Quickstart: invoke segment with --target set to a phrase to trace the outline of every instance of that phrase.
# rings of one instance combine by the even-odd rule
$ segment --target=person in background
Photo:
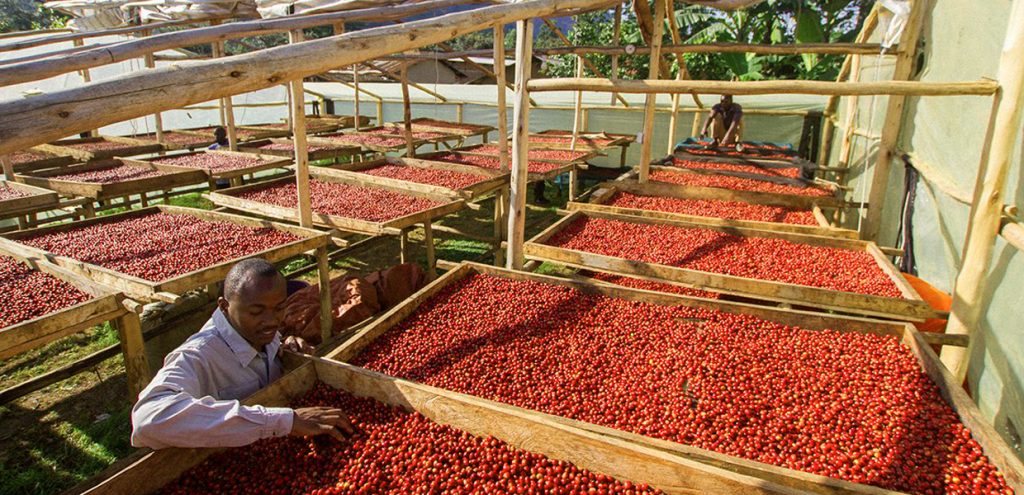
[[[208,149],[214,150],[229,146],[229,141],[226,129],[223,127],[219,126],[214,129],[214,133],[215,143],[211,145]]]
[[[282,376],[283,368],[279,354],[282,348],[298,352],[312,352],[310,346],[298,337],[290,337],[282,343],[279,332],[282,327],[283,306],[287,296],[286,281],[272,264],[263,259],[253,258],[238,262],[227,275],[221,297],[211,318],[202,328],[166,357],[163,366],[152,381],[142,392],[132,411],[132,446],[157,449],[171,447],[199,448],[243,446],[264,438],[288,435],[307,436],[326,434],[340,439],[354,430],[343,410],[327,407],[291,408],[241,405],[240,401]]]
[[[541,206],[548,206],[552,203],[545,197],[545,181],[541,180],[537,180],[534,185],[534,204]]]
[[[709,127],[712,132],[711,136],[712,142],[709,148],[717,148],[721,146],[736,146],[738,151],[742,151],[742,127],[743,111],[742,106],[733,102],[733,96],[725,94],[721,96],[720,103],[713,106],[709,115],[703,126],[700,137],[703,139],[708,137]]]

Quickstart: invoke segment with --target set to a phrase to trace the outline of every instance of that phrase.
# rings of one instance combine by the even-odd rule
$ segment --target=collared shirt
[[[132,412],[132,446],[158,449],[168,447],[232,447],[246,445],[263,438],[287,435],[292,429],[293,412],[289,408],[240,405],[239,399],[245,398],[281,376],[284,372],[278,354],[281,343],[279,335],[259,353],[233,327],[218,308],[204,327],[166,357],[163,368],[141,394]]]
[[[743,112],[741,105],[733,103],[728,110],[724,109],[723,105],[719,103],[714,105],[712,108],[713,112],[723,115],[723,124],[726,128],[727,131],[733,122],[742,118]]]

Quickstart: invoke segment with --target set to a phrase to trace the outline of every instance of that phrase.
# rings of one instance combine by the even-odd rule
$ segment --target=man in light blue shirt
[[[158,449],[168,447],[233,447],[246,445],[263,438],[291,435],[306,436],[328,434],[340,439],[353,430],[343,410],[324,407],[294,409],[282,407],[244,406],[239,401],[281,377],[283,370],[279,353],[282,347],[297,351],[311,351],[307,343],[291,336],[282,343],[278,331],[282,326],[282,312],[286,296],[286,282],[273,265],[263,259],[253,258],[238,263],[228,273],[217,309],[204,327],[166,357],[164,365],[140,396],[132,412],[133,433],[130,440],[134,446]]]

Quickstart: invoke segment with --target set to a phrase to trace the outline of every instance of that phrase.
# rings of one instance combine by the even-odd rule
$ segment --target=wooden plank
[[[570,162],[530,159],[529,162],[557,163],[562,165],[559,167],[543,173],[535,172],[527,172],[527,182],[530,183],[543,180],[549,181],[560,175],[569,172],[577,162]],[[446,154],[453,154],[460,155],[465,153],[454,151],[441,151],[419,154],[417,159],[428,162],[437,163],[449,163],[458,164],[484,170],[495,170],[472,165],[468,165],[457,162],[445,162],[437,157]]]
[[[538,92],[571,91],[616,92],[634,94],[665,94],[684,93],[750,95],[777,94],[833,95],[862,95],[929,96],[953,97],[958,96],[991,96],[997,92],[999,85],[993,81],[985,79],[961,82],[920,82],[916,81],[848,82],[793,80],[763,81],[671,80],[623,80],[559,78],[555,79],[536,79],[530,82],[529,90]]]
[[[656,116],[656,110],[657,94],[648,94],[645,99],[645,111],[642,132],[643,140],[642,144],[638,178],[639,182],[644,183],[648,181],[653,148],[654,120]],[[655,80],[660,78],[661,50],[663,38],[665,11],[665,0],[655,0],[655,5],[652,30],[649,44],[651,49],[648,79]]]
[[[119,158],[114,158],[56,169],[35,172],[30,175],[17,175],[25,183],[55,191],[64,195],[85,197],[100,200],[112,199],[160,190],[167,190],[182,186],[202,183],[207,181],[207,176],[203,171],[189,168],[164,165],[149,162],[125,161]],[[163,172],[164,175],[106,183],[88,182],[56,178],[59,176],[90,171],[97,171],[121,166]]]
[[[253,166],[223,171],[215,171],[208,169],[197,169],[204,171],[209,179],[222,180],[229,180],[267,170],[286,168],[292,164],[291,160],[283,157],[270,155],[262,155],[255,153],[245,153],[219,149],[215,150],[203,150],[186,153],[149,158],[138,160],[127,158],[119,158],[126,163],[137,162],[158,162],[162,159],[170,157],[179,157],[202,154],[250,157],[257,157],[265,162]],[[180,166],[177,168],[189,168]]]
[[[18,182],[11,180],[0,180],[0,188],[7,187],[25,194],[26,196],[5,200],[0,200],[0,212],[7,214],[13,212],[21,212],[36,211],[47,208],[56,208],[59,204],[59,197],[56,192],[44,188]]]
[[[577,153],[582,153],[579,158],[568,160],[560,160],[544,158],[534,158],[530,161],[535,161],[551,163],[582,163],[602,155],[602,154],[592,150],[588,152],[577,150],[573,150]],[[494,157],[493,153],[483,153],[474,151],[474,149],[482,145],[470,145],[458,148],[451,151],[463,155],[483,156]],[[546,150],[543,146],[538,145],[536,146],[531,146],[531,150]],[[498,144],[504,142],[507,146],[508,140],[500,141],[499,139]],[[551,150],[564,151],[552,148]]]
[[[249,153],[263,155],[269,155],[294,159],[294,141],[284,138],[270,138],[247,142],[239,147],[239,151]],[[307,144],[314,145],[328,146],[330,148],[307,152],[308,158],[313,161],[346,157],[356,155],[361,151],[360,147],[347,145],[337,142],[315,138],[307,138]],[[260,147],[272,143],[283,143],[291,145],[293,149],[289,150],[260,149]]]
[[[39,145],[34,148],[49,153],[64,156],[69,156],[82,161],[88,161],[108,159],[117,156],[130,156],[160,151],[164,148],[158,143],[135,139],[103,135],[94,137],[67,139]],[[124,147],[93,151],[87,151],[68,147],[71,145],[85,143],[100,142],[102,141],[120,143],[124,144]]]
[[[576,267],[593,269],[655,281],[672,281],[703,289],[708,289],[724,293],[823,309],[915,321],[942,316],[921,300],[901,299],[839,291],[799,285],[713,273],[614,257],[545,245],[549,238],[582,216],[607,218],[626,222],[697,227],[684,222],[611,215],[603,213],[577,211],[556,223],[526,243],[526,255],[532,259],[557,262]],[[859,241],[763,231],[748,231],[741,228],[699,227],[747,236],[782,238],[794,242],[848,249]]]
[[[473,166],[444,162],[438,162],[400,157],[386,157],[377,160],[333,165],[326,168],[334,173],[343,173],[356,179],[365,180],[372,184],[384,185],[405,190],[416,191],[435,196],[454,196],[469,199],[483,195],[501,187],[508,181],[508,174]],[[448,170],[480,176],[480,181],[457,190],[449,189],[445,187],[387,178],[372,176],[361,173],[383,165],[388,165],[418,168],[432,170]]]

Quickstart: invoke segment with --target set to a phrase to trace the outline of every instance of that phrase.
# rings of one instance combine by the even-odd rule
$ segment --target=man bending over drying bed
[[[708,148],[716,148],[720,146],[736,146],[738,151],[742,151],[742,146],[743,110],[741,105],[734,103],[732,95],[722,95],[719,104],[714,105],[702,129],[701,138],[706,138],[710,129],[713,143]]]
[[[296,351],[311,351],[309,345],[297,337],[289,337],[282,343],[278,331],[282,326],[282,308],[287,296],[286,281],[268,261],[253,258],[239,262],[228,273],[217,309],[203,328],[167,356],[163,367],[142,393],[132,412],[132,446],[158,449],[168,447],[233,447],[246,445],[260,439],[288,435],[308,436],[326,434],[342,439],[342,433],[351,434],[352,428],[343,410],[325,407],[293,409],[281,407],[243,406],[239,401],[271,383],[284,373],[279,354],[282,347]]]

